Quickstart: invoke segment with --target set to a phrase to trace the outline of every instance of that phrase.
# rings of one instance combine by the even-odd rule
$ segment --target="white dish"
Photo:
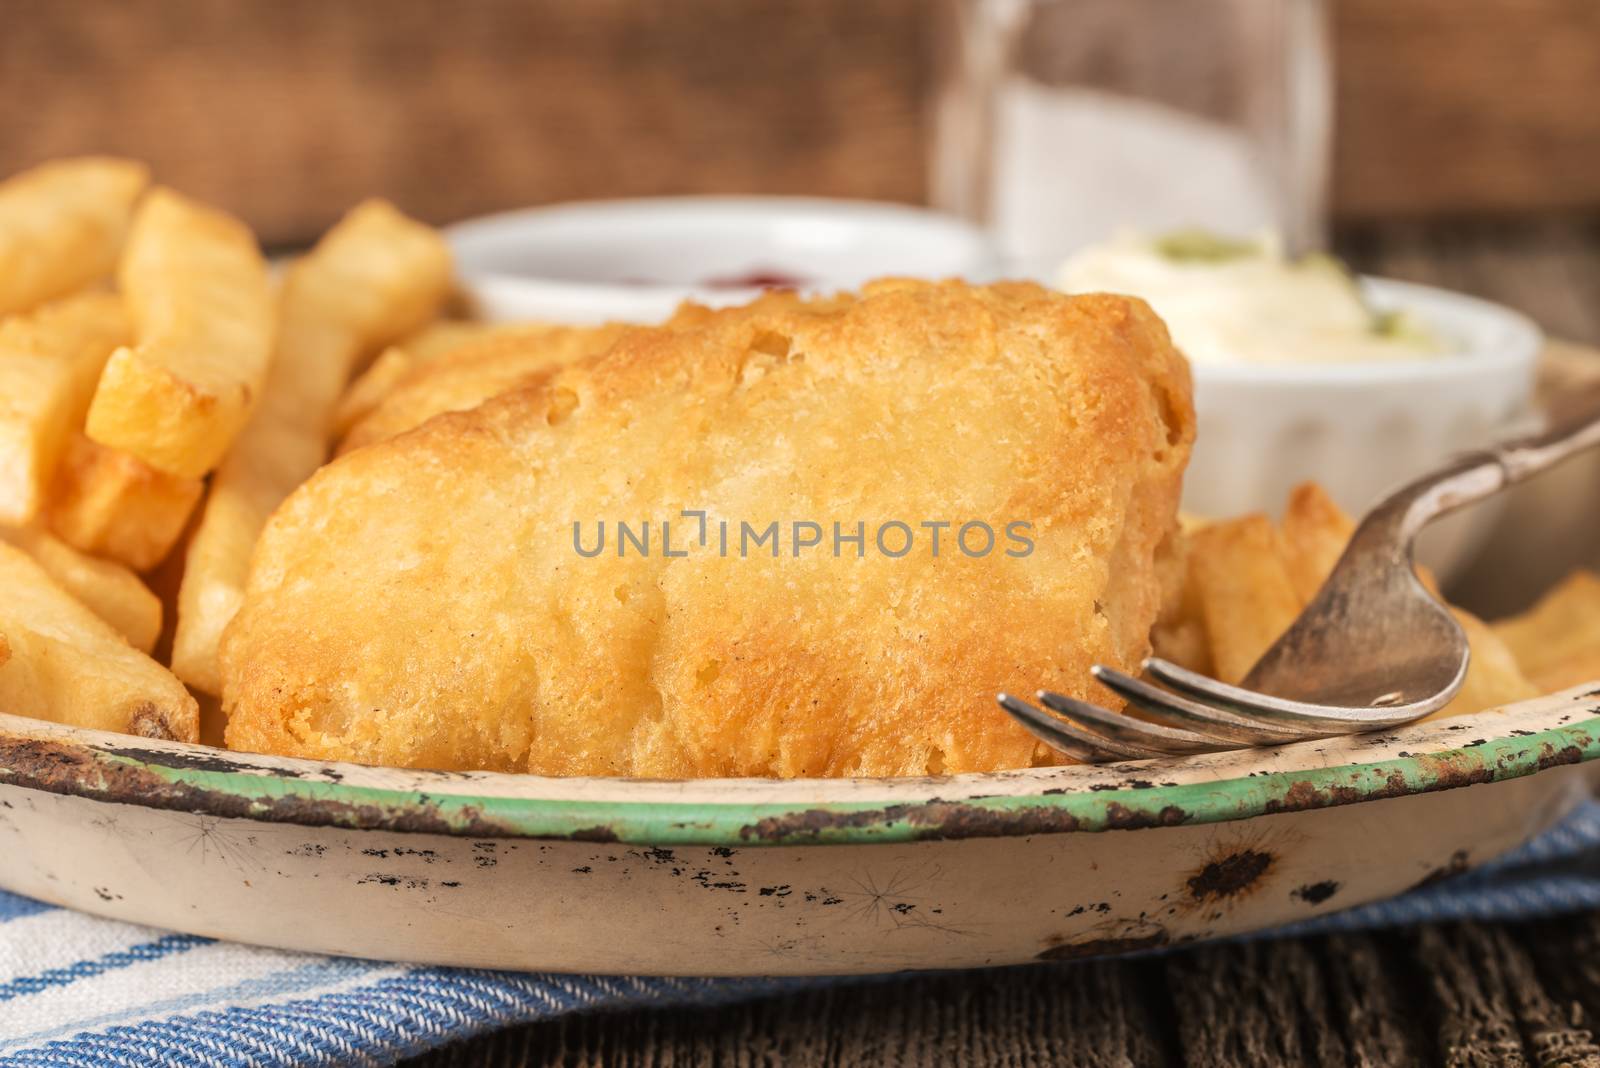
[[[1594,685],[1458,719],[1427,722],[1389,732],[1171,760],[911,779],[637,781],[415,771],[249,755],[0,716],[0,889],[143,925],[290,949],[432,963],[563,972],[692,975],[829,974],[978,966],[1101,955],[1258,930],[1368,902],[1485,862],[1550,826],[1589,793],[1600,748],[1600,693]]]
[[[1449,354],[1413,360],[1331,365],[1194,365],[1198,439],[1185,479],[1184,508],[1201,515],[1234,515],[1257,509],[1277,511],[1294,485],[1309,478],[1321,482],[1344,507],[1360,515],[1384,493],[1455,453],[1482,447],[1507,434],[1529,412],[1543,335],[1525,316],[1489,302],[1432,287],[1368,277],[1361,282],[1370,301],[1381,310],[1404,308],[1420,316],[1450,347]],[[1446,520],[1424,537],[1422,558],[1446,580],[1468,562],[1490,532],[1501,509],[1495,501]]]
[[[499,320],[540,320],[588,323],[608,321],[656,322],[670,315],[686,298],[713,305],[745,303],[761,291],[759,287],[706,284],[712,279],[735,279],[755,274],[779,274],[799,280],[803,290],[845,290],[885,275],[984,280],[994,276],[997,262],[987,237],[978,229],[953,217],[903,205],[797,197],[681,197],[572,203],[505,213],[460,223],[447,231],[462,276],[486,317]]]

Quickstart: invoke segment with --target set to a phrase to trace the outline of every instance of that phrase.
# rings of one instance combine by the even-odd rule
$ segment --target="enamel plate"
[[[919,779],[635,781],[407,771],[232,753],[196,745],[160,742],[0,715],[0,887],[62,905],[145,925],[277,947],[393,960],[566,972],[701,975],[820,974],[979,966],[1156,947],[1268,927],[1379,899],[1489,860],[1553,824],[1590,790],[1587,763],[1600,754],[1600,683],[1490,712],[1383,733],[1187,759]]]

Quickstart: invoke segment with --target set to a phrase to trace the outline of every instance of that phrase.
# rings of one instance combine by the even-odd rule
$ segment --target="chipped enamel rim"
[[[658,845],[736,846],[887,843],[1115,830],[1225,822],[1496,782],[1600,758],[1600,686],[1592,685],[1466,717],[1421,724],[1391,732],[1179,759],[908,779],[755,780],[749,779],[661,781],[415,771],[234,753],[199,745],[156,741],[0,714],[0,783],[109,802],[298,825],[495,838],[560,839]]]

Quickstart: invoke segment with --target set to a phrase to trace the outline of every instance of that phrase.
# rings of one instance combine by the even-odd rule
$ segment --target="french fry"
[[[1155,655],[1193,671],[1208,675],[1213,671],[1212,657],[1201,604],[1195,584],[1189,580],[1190,527],[1185,526],[1173,531],[1157,550],[1156,563],[1162,591],[1159,615],[1151,631],[1152,650]]]
[[[0,544],[0,633],[9,655],[0,669],[0,710],[75,726],[192,742],[198,739],[198,709],[196,701],[170,672],[133,647],[111,626],[66,592],[38,563],[14,545]]]
[[[1199,528],[1187,526],[1188,586],[1176,596],[1199,599],[1214,659],[1215,678],[1237,683],[1319,589],[1342,554],[1355,525],[1318,484],[1306,483],[1292,491],[1279,536],[1261,516],[1248,516]],[[1482,620],[1460,609],[1451,609],[1467,635],[1472,658],[1462,688],[1446,707],[1427,718],[1434,719],[1469,714],[1536,696],[1541,689],[1527,677],[1508,643]],[[1600,581],[1595,582],[1593,611],[1600,615]],[[1185,610],[1168,608],[1162,616],[1182,619]],[[1600,648],[1600,629],[1589,638],[1590,648]],[[1596,657],[1596,674],[1600,674],[1600,657]],[[1170,633],[1164,637],[1169,644],[1176,640]],[[1177,651],[1197,656],[1180,645]]]
[[[24,311],[74,292],[108,276],[115,265],[135,202],[148,183],[148,170],[137,162],[103,157],[86,157],[52,162],[21,173],[0,184],[0,315]]]
[[[1332,571],[1354,531],[1355,524],[1318,483],[1306,482],[1292,489],[1281,527],[1287,552],[1286,563],[1297,594],[1303,602],[1309,602]]]
[[[246,422],[262,390],[272,346],[273,311],[266,265],[248,228],[230,216],[188,200],[169,190],[159,189],[149,194],[135,217],[118,275],[134,323],[136,344],[116,349],[104,368],[87,414],[86,435],[100,444],[130,453],[156,468],[181,477],[198,478],[215,467]]]
[[[1264,515],[1254,514],[1205,526],[1191,536],[1189,548],[1189,580],[1199,601],[1211,647],[1216,679],[1235,685],[1294,620],[1302,607],[1286,563],[1287,553],[1277,529]]]
[[[114,628],[134,647],[147,654],[153,650],[161,630],[163,613],[161,601],[131,570],[120,564],[82,553],[39,527],[0,528],[0,539],[17,547],[34,559],[56,583]]]
[[[262,404],[216,475],[188,552],[181,588],[172,663],[176,673],[198,691],[220,694],[217,652],[223,630],[241,603],[252,546],[272,511],[325,460],[330,420],[344,382],[361,355],[429,321],[450,292],[451,270],[447,246],[435,231],[409,219],[386,203],[373,201],[356,208],[291,269],[284,288],[278,346]]]
[[[61,460],[46,511],[50,526],[58,536],[79,550],[116,560],[138,571],[147,571],[163,560],[178,539],[204,488],[201,479],[175,476],[156,469],[131,454],[97,444],[81,434],[73,435]]]
[[[1543,596],[1528,612],[1493,625],[1496,634],[1505,642],[1528,677],[1542,692],[1556,692],[1600,677],[1600,577],[1588,570],[1577,570]]]
[[[86,293],[46,305],[29,314],[12,316],[0,322],[0,523],[19,527],[32,522],[43,508],[50,480],[71,432],[81,424],[103,367],[114,348],[128,341],[129,325],[120,298],[110,293]]]
[[[1538,696],[1542,690],[1527,678],[1512,651],[1494,629],[1477,617],[1463,610],[1451,609],[1467,636],[1471,655],[1466,677],[1460,690],[1446,706],[1424,719],[1441,719],[1478,712]]]

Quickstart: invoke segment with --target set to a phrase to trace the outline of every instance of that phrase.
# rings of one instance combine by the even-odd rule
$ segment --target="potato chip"
[[[102,156],[53,161],[0,182],[0,315],[24,311],[83,288],[109,275],[116,263],[136,200],[148,183],[148,170],[139,163]]]
[[[1446,706],[1424,719],[1440,719],[1483,711],[1538,696],[1541,691],[1523,672],[1510,648],[1490,626],[1477,617],[1461,609],[1451,609],[1467,636],[1471,654],[1467,674],[1462,687]]]
[[[1191,548],[1185,527],[1173,531],[1157,550],[1155,561],[1162,588],[1161,611],[1151,633],[1153,654],[1197,673],[1209,675],[1213,670],[1210,645],[1197,588],[1188,575]]]
[[[148,654],[154,648],[162,627],[163,610],[159,599],[132,570],[120,564],[82,553],[38,526],[25,528],[0,528],[0,538],[27,553],[67,592],[116,629],[132,646]]]
[[[1288,569],[1286,548],[1276,528],[1265,515],[1254,514],[1205,526],[1190,537],[1188,573],[1210,641],[1215,677],[1226,683],[1237,684],[1300,613],[1302,604]]]
[[[114,349],[129,339],[129,324],[120,298],[108,293],[87,293],[48,304],[31,313],[0,320],[0,523],[16,526],[32,523],[43,507],[51,478],[70,434],[80,426],[104,364]]]
[[[1280,534],[1275,536],[1262,517],[1253,516],[1200,526],[1187,524],[1188,585],[1166,596],[1199,600],[1219,680],[1237,683],[1319,589],[1344,551],[1355,524],[1319,485],[1307,482],[1292,491]],[[1452,609],[1468,638],[1472,659],[1462,688],[1448,705],[1428,718],[1459,716],[1535,697],[1541,689],[1527,677],[1508,643],[1483,621],[1462,610]],[[1163,643],[1198,662],[1201,655],[1181,643],[1182,632],[1162,634],[1162,629],[1195,614],[1194,608],[1167,607],[1153,637],[1158,652],[1172,660]],[[1438,596],[1430,575],[1423,571],[1420,577]],[[1600,633],[1589,644],[1600,647]]]
[[[74,434],[60,463],[46,510],[50,527],[58,536],[79,550],[116,560],[138,571],[149,570],[166,557],[183,530],[204,488],[201,479],[170,475],[129,454],[97,444],[81,434]]]
[[[9,654],[0,667],[0,705],[6,712],[77,726],[190,742],[198,739],[198,705],[174,675],[132,646],[114,628],[65,591],[38,562],[13,545],[0,543],[0,632],[0,640]]]
[[[215,467],[248,418],[261,392],[272,347],[273,311],[266,265],[248,228],[230,216],[160,188],[148,196],[135,217],[118,275],[134,324],[136,344],[115,350],[104,368],[87,414],[86,433],[95,442],[133,454],[155,468],[183,477],[198,478]]]
[[[1309,603],[1333,569],[1355,529],[1355,523],[1333,500],[1323,487],[1314,482],[1305,482],[1292,490],[1282,523],[1283,541],[1287,549],[1286,563],[1297,593],[1302,601]]]
[[[1544,692],[1555,692],[1600,678],[1600,577],[1588,570],[1577,570],[1543,596],[1529,611],[1494,625],[1494,631],[1509,648],[1527,676]]]
[[[359,206],[329,232],[307,256],[291,268],[284,287],[277,350],[261,406],[214,477],[204,511],[188,550],[173,648],[173,668],[187,683],[208,694],[221,692],[216,656],[222,633],[240,603],[254,541],[275,507],[325,461],[329,424],[342,387],[357,361],[365,354],[432,319],[450,291],[451,269],[447,246],[435,231],[402,215],[389,204],[377,200]]]

